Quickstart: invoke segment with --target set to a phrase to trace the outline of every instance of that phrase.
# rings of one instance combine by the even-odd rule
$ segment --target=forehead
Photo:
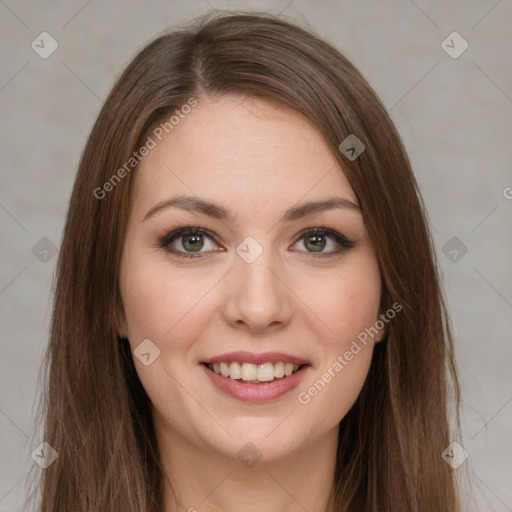
[[[300,114],[261,99],[234,97],[224,97],[219,99],[199,99],[196,107],[181,119],[144,158],[135,176],[135,201],[139,206],[148,207],[173,195],[186,193],[210,198],[229,207],[235,205],[253,212],[276,203],[292,204],[303,198],[312,200],[335,194],[357,203],[356,197],[339,164],[319,131]]]

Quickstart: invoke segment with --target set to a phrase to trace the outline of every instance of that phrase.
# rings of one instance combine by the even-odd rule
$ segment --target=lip
[[[277,352],[269,352],[257,354],[244,351],[237,351],[223,354],[201,361],[202,364],[211,363],[231,362],[235,361],[241,363],[245,362],[255,364],[263,364],[269,362],[275,363],[278,362],[291,363],[301,365],[310,365],[309,361],[285,353]]]
[[[275,400],[285,395],[298,386],[303,379],[310,366],[309,364],[299,363],[294,364],[304,364],[304,366],[290,376],[281,378],[270,382],[256,384],[246,383],[217,374],[211,370],[204,363],[200,365],[205,371],[207,376],[215,387],[229,396],[238,400],[249,402],[263,402]],[[270,362],[268,358],[262,362]],[[244,359],[243,362],[253,362]],[[221,360],[227,362],[226,358]]]

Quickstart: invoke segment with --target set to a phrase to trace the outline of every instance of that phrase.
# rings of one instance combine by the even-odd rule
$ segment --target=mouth
[[[228,362],[224,362],[217,363],[205,363],[206,367],[218,375],[244,383],[253,384],[268,383],[288,377],[296,373],[306,365],[292,364],[294,363],[279,361],[274,363],[270,362],[266,362],[262,364],[256,364],[236,361]]]
[[[306,360],[280,353],[255,354],[247,352],[237,352],[213,357],[200,363],[210,381],[217,389],[233,398],[248,402],[261,402],[280,398],[300,384],[311,364]]]

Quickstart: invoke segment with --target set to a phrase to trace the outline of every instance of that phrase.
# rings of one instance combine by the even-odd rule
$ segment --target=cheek
[[[371,259],[361,259],[357,264],[349,266],[335,278],[319,281],[319,285],[314,287],[314,292],[308,295],[309,314],[304,311],[312,327],[317,333],[320,364],[298,390],[297,399],[306,416],[315,416],[326,429],[335,426],[348,412],[356,400],[366,379],[371,362],[374,341],[368,333],[378,319],[381,292],[380,275],[376,262]]]
[[[355,290],[352,283],[348,282],[343,286],[332,291],[330,302],[322,295],[317,298],[324,298],[323,309],[318,315],[324,322],[315,321],[318,340],[319,365],[311,373],[297,391],[297,400],[306,418],[315,418],[311,434],[316,437],[336,426],[349,411],[357,399],[367,377],[373,351],[373,339],[366,335],[366,329],[371,328],[375,323],[379,305],[380,287],[366,288],[366,293],[359,289]],[[318,425],[323,427],[318,431]]]
[[[297,393],[297,401],[300,405],[304,418],[314,419],[311,435],[317,437],[336,426],[348,413],[356,401],[366,380],[371,361],[373,349],[370,345],[365,346],[356,342],[355,344],[351,344],[335,355],[306,382]],[[318,425],[323,426],[318,430]]]
[[[303,314],[316,329],[323,331],[322,338],[325,350],[338,352],[349,346],[352,340],[367,328],[373,326],[378,318],[381,292],[380,274],[376,262],[369,258],[362,258],[341,269],[337,274],[326,273],[325,277],[318,276],[313,280],[308,276],[300,281],[301,289],[297,295],[305,298],[303,306]]]
[[[191,280],[189,272],[180,272],[163,263],[148,262],[153,258],[138,258],[134,255],[126,258],[126,272],[122,272],[122,283],[121,290],[127,323],[128,337],[133,343],[146,338],[152,339],[156,343],[163,346],[164,341],[171,338],[174,340],[186,331],[190,334],[190,329],[198,329],[201,324],[201,317],[206,318],[205,310],[208,306],[208,301],[203,299],[208,290],[216,283],[211,276],[195,276]]]

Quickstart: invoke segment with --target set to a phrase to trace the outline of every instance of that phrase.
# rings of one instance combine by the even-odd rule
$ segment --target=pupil
[[[325,240],[323,236],[323,235],[315,235],[307,237],[306,236],[306,241],[308,241],[314,245],[312,245],[313,249],[313,252],[321,252],[322,250],[325,246]]]
[[[184,249],[191,250],[195,252],[199,251],[202,248],[203,244],[201,238],[202,235],[190,235],[192,236],[185,237],[182,242]],[[193,242],[191,246],[187,247],[187,245],[190,241],[191,240],[195,240],[195,242]]]

